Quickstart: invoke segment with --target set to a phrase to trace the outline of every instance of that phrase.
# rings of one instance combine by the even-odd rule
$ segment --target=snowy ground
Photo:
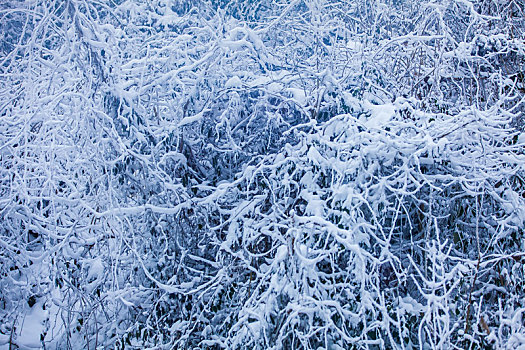
[[[44,342],[46,347],[52,346],[56,340],[56,336],[60,333],[63,328],[62,322],[58,316],[58,308],[55,304],[50,305],[42,299],[36,302],[31,308],[27,307],[23,316],[16,320],[16,330],[13,334],[12,341],[13,344],[11,349],[39,349],[43,348],[41,336],[45,334]],[[9,340],[10,336],[6,335],[0,335],[0,350],[10,350]]]

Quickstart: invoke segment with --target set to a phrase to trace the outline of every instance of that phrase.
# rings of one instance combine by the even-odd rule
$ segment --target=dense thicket
[[[7,0],[0,7],[0,344],[7,347],[84,348],[334,349],[365,348],[404,349],[525,348],[525,181],[524,177],[525,43],[524,1],[452,0],[422,1],[251,0],[215,1]]]

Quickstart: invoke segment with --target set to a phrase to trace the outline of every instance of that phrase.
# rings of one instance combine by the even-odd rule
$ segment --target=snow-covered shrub
[[[523,147],[524,69],[523,2],[451,1],[423,2],[409,1],[249,0],[223,1],[8,1],[0,6],[0,141],[0,343],[61,348],[115,347],[122,348],[385,348],[520,347],[523,342]]]
[[[366,102],[353,114],[338,115],[323,123],[312,122],[299,126],[292,131],[300,142],[294,145],[287,144],[281,151],[247,167],[230,189],[221,189],[229,206],[236,197],[238,210],[227,211],[222,224],[216,228],[221,244],[221,256],[229,257],[224,280],[230,288],[238,288],[241,299],[231,300],[239,311],[235,316],[229,315],[229,325],[219,324],[211,339],[233,349],[248,345],[263,348],[311,348],[374,344],[387,348],[415,344],[441,348],[462,344],[466,312],[472,299],[467,297],[474,287],[491,290],[493,284],[482,276],[490,271],[489,265],[476,263],[491,250],[498,236],[519,235],[523,219],[523,199],[520,194],[513,196],[513,206],[502,200],[495,187],[518,176],[524,161],[521,144],[512,146],[494,140],[512,138],[513,130],[505,127],[511,120],[496,111],[465,111],[459,115],[436,115],[418,111],[410,101],[400,99],[393,104],[375,105]],[[497,304],[485,305],[485,322],[489,324],[488,317],[496,324]],[[236,260],[235,268],[243,267],[244,273],[233,273],[231,265]],[[457,206],[468,211],[467,215],[457,213]],[[458,118],[469,126],[457,128]],[[519,248],[512,244],[505,249],[512,252]],[[513,313],[513,305],[500,312]]]

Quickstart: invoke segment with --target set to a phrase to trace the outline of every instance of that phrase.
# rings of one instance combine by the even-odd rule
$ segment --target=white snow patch
[[[368,101],[364,101],[363,106],[370,111],[370,116],[364,123],[365,126],[369,128],[380,128],[389,122],[395,114],[395,106],[392,104],[374,105]]]
[[[287,88],[286,91],[290,93],[292,96],[292,97],[298,104],[302,106],[306,106],[307,104],[307,97],[304,89],[292,88]]]
[[[282,245],[280,246],[279,246],[275,255],[275,263],[278,263],[285,260],[288,254],[288,249],[286,245]]]
[[[275,93],[279,92],[283,90],[283,85],[279,83],[275,82],[271,83],[270,83],[267,88],[269,92]]]
[[[242,87],[242,83],[241,79],[237,76],[232,76],[225,84],[225,88],[238,88]]]
[[[363,44],[359,42],[349,40],[346,44],[347,49],[358,52],[361,52],[363,47]]]

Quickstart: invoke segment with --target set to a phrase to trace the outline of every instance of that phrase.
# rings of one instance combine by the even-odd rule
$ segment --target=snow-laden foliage
[[[227,284],[240,290],[240,312],[232,325],[218,327],[228,331],[220,338],[230,348],[241,347],[251,340],[254,347],[315,348],[346,348],[349,344],[380,345],[387,348],[424,342],[435,348],[447,348],[459,343],[470,319],[465,313],[472,301],[468,296],[474,293],[485,318],[497,324],[520,313],[521,301],[497,306],[506,282],[494,280],[494,266],[506,266],[513,261],[505,252],[521,250],[515,239],[525,219],[519,187],[502,188],[502,182],[515,182],[524,159],[519,153],[523,146],[494,142],[512,136],[512,131],[500,126],[510,122],[495,109],[488,111],[470,110],[457,115],[435,115],[416,111],[411,101],[397,100],[394,104],[380,105],[364,104],[353,113],[339,115],[322,124],[313,121],[299,126],[292,131],[301,142],[283,147],[282,151],[246,168],[240,179],[224,193],[228,205],[237,197],[236,210],[228,213],[218,230],[225,231],[220,248],[231,261],[240,260],[232,266],[244,265],[245,277],[232,271],[227,274],[236,278]],[[491,335],[500,345],[508,341]],[[457,128],[458,119],[469,127]],[[513,278],[519,281],[519,264]]]
[[[336,349],[359,348],[525,348],[524,190],[525,6],[523,1],[402,1],[256,0],[212,1],[161,0],[87,1],[5,1],[0,7],[0,346],[69,349],[85,348]]]

